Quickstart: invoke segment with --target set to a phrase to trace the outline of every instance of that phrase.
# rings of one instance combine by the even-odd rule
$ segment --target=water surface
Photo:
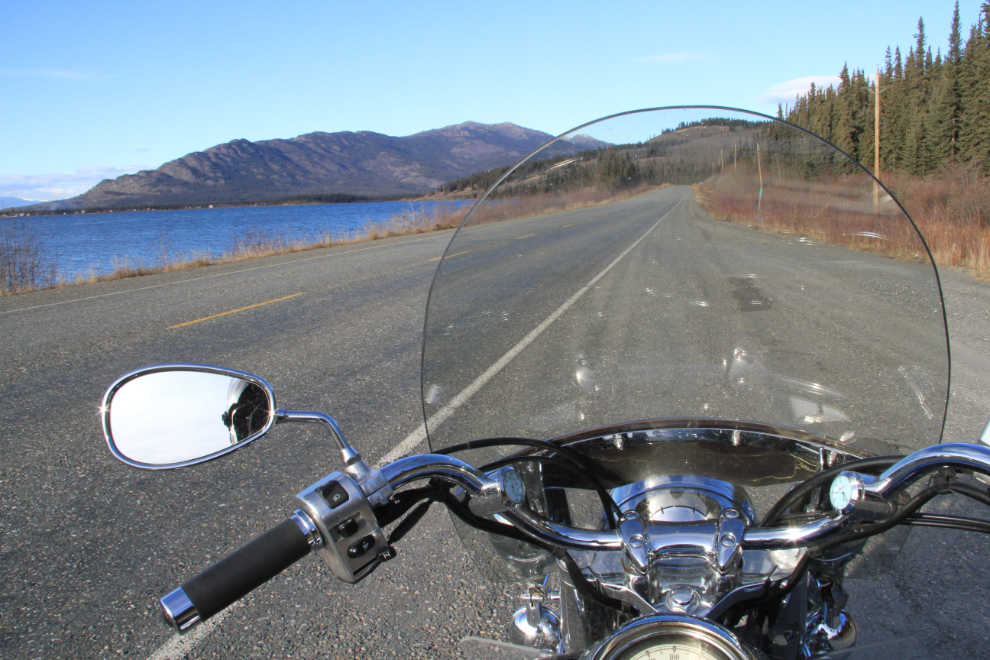
[[[369,223],[386,223],[396,215],[414,213],[431,213],[440,202],[370,202],[364,203],[250,207],[41,216],[21,218],[41,241],[46,255],[54,259],[63,277],[72,278],[78,273],[105,273],[113,269],[115,260],[127,259],[131,264],[153,266],[163,259],[188,258],[204,253],[216,257],[231,249],[238,237],[261,231],[283,236],[290,240],[314,240],[326,232],[335,237],[349,237],[359,233]],[[468,202],[446,202],[452,209]]]

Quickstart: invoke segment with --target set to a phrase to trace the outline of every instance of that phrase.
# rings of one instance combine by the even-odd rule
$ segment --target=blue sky
[[[715,104],[773,113],[779,99],[790,99],[810,81],[827,82],[845,63],[870,70],[882,61],[886,46],[910,47],[921,15],[931,43],[945,50],[954,0],[790,2],[485,2],[203,2],[27,2],[12,0],[0,8],[5,43],[0,54],[0,194],[33,199],[55,199],[82,193],[103,178],[156,167],[169,160],[234,139],[287,138],[314,131],[368,130],[400,136],[469,120],[487,123],[507,121],[556,134],[600,116],[636,108],[683,104]],[[964,31],[976,21],[980,0],[960,0]]]

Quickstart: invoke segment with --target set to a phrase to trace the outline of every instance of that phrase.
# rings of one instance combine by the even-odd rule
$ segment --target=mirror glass
[[[126,459],[149,465],[164,466],[200,459],[252,439],[267,431],[273,420],[273,401],[264,388],[247,380],[222,374],[176,370],[144,374],[127,382],[116,391],[108,405],[107,431],[114,446]]]

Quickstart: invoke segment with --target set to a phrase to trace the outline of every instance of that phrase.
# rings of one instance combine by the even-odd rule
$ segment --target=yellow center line
[[[462,255],[467,253],[471,251],[469,250],[465,250],[465,251],[457,253],[450,255],[445,255],[448,257],[453,257]],[[428,260],[428,262],[437,261],[444,257],[439,257]]]
[[[573,225],[569,224],[565,224],[567,225],[563,225],[562,228],[570,227]]]
[[[526,235],[517,237],[517,240],[526,238],[531,237],[536,235],[536,233],[531,233]]]
[[[289,299],[303,295],[305,292],[301,292],[280,298],[228,311],[191,321],[182,323],[168,327],[168,329],[173,329],[182,327],[231,314]]]

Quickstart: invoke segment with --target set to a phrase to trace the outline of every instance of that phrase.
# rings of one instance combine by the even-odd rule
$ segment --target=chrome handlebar
[[[469,507],[477,515],[495,514],[536,539],[556,546],[579,551],[615,551],[623,549],[622,540],[617,530],[594,530],[573,528],[550,521],[507,499],[503,470],[489,475],[454,457],[428,454],[404,458],[380,469],[389,485],[395,488],[417,479],[438,478],[455,483],[466,492]],[[990,447],[972,444],[955,443],[928,447],[905,457],[866,486],[873,496],[889,501],[916,481],[940,469],[956,469],[990,474]],[[845,528],[850,517],[837,513],[797,525],[767,528],[750,527],[746,529],[741,544],[743,549],[771,550],[804,547],[821,542]]]
[[[510,466],[487,474],[465,462],[450,456],[435,454],[425,454],[402,458],[379,469],[391,490],[419,479],[440,479],[457,485],[462,492],[454,494],[465,500],[469,510],[476,515],[485,516],[507,511],[521,503],[526,498],[521,478]]]
[[[954,469],[978,472],[990,475],[990,448],[982,445],[963,443],[952,443],[931,446],[910,454],[884,472],[872,483],[866,486],[867,490],[885,499],[890,499],[921,478],[940,469]]]

